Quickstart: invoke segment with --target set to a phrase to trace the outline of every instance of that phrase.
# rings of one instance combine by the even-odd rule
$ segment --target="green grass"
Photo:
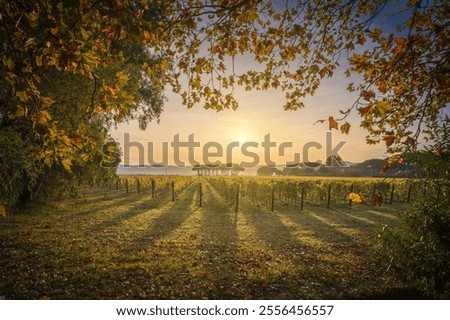
[[[152,199],[148,189],[140,195],[116,191],[105,197],[92,198],[87,201],[71,200],[39,208],[29,208],[20,214],[0,220],[0,297],[7,299],[308,299],[409,298],[401,294],[411,291],[402,282],[386,275],[383,268],[374,257],[370,240],[384,224],[397,224],[396,212],[405,208],[405,203],[374,207],[369,205],[335,206],[331,209],[309,206],[304,210],[277,204],[275,212],[256,207],[244,198],[241,202],[239,213],[235,213],[211,185],[204,181],[203,207],[198,207],[199,196],[197,183],[193,183],[171,202],[169,191],[162,192]]]

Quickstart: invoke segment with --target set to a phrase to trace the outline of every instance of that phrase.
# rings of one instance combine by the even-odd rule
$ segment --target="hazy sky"
[[[227,145],[234,141],[243,142],[252,141],[259,143],[259,148],[249,148],[263,159],[263,149],[261,145],[266,134],[271,134],[271,141],[277,142],[277,147],[284,142],[293,142],[293,148],[286,149],[284,157],[277,157],[278,148],[272,148],[272,159],[279,164],[293,159],[294,152],[301,152],[305,144],[312,141],[321,144],[324,148],[320,150],[310,149],[309,161],[325,160],[325,139],[328,128],[328,122],[315,124],[316,120],[327,119],[330,115],[339,118],[339,110],[345,110],[352,105],[357,96],[347,91],[346,87],[351,80],[342,76],[346,64],[343,59],[341,69],[336,70],[332,79],[324,80],[315,95],[304,100],[306,108],[295,111],[283,111],[284,93],[279,90],[247,92],[237,86],[235,90],[235,95],[241,107],[236,111],[227,110],[219,112],[204,110],[200,104],[191,110],[181,105],[181,99],[170,90],[166,90],[167,101],[159,123],[151,123],[145,131],[141,131],[135,121],[120,126],[112,131],[112,135],[130,155],[131,164],[139,164],[138,148],[127,148],[124,144],[124,134],[128,133],[131,141],[140,143],[145,147],[143,156],[144,164],[148,164],[148,142],[153,142],[154,157],[157,162],[162,160],[161,152],[163,140],[169,142],[169,164],[174,164],[170,144],[178,133],[180,141],[187,141],[190,134],[195,134],[195,141],[200,142],[200,147],[196,149],[195,160],[201,163],[206,162],[202,153],[202,147],[207,143],[213,141],[220,143],[225,152]],[[355,112],[347,119],[352,126],[348,136],[337,130],[333,130],[333,147],[340,141],[347,141],[338,153],[343,159],[353,162],[360,162],[368,159],[384,157],[385,148],[383,144],[368,146],[365,142],[366,131],[359,127],[360,120],[359,113]],[[398,3],[394,2],[386,11],[386,14],[379,17],[377,23],[389,29],[398,17]],[[256,64],[244,56],[235,60],[235,68],[259,68]],[[233,152],[233,162],[252,161],[236,148]],[[181,149],[182,155],[187,162],[186,150]],[[225,157],[209,159],[225,162]]]
[[[325,141],[328,128],[327,122],[314,124],[317,120],[326,119],[331,115],[339,117],[339,110],[346,110],[355,100],[356,96],[345,90],[349,80],[337,72],[334,78],[325,80],[316,94],[312,97],[305,99],[305,108],[295,111],[285,111],[281,108],[284,103],[284,93],[278,90],[245,92],[239,88],[234,91],[241,107],[237,111],[227,110],[219,112],[203,109],[200,105],[191,109],[182,106],[180,98],[176,95],[167,90],[166,95],[168,99],[160,119],[160,123],[152,122],[145,131],[139,129],[137,121],[122,125],[112,131],[112,136],[119,141],[124,149],[124,134],[129,133],[129,141],[138,142],[145,146],[144,161],[148,164],[147,146],[149,141],[154,143],[155,161],[161,161],[162,141],[169,141],[169,160],[173,160],[171,153],[170,142],[174,141],[174,135],[179,134],[180,141],[188,141],[189,134],[194,134],[195,140],[200,143],[195,160],[199,162],[204,162],[201,151],[206,142],[215,141],[223,145],[224,153],[228,144],[234,141],[239,141],[241,147],[243,142],[252,141],[259,143],[259,147],[250,149],[262,158],[263,149],[261,145],[266,134],[270,134],[272,141],[277,143],[277,147],[284,142],[293,142],[293,148],[286,149],[285,157],[276,157],[279,148],[271,148],[274,161],[280,162],[291,161],[294,152],[302,152],[303,146],[308,142],[317,142],[324,146],[321,150],[310,148],[309,161],[325,160]],[[345,135],[337,130],[333,130],[333,147],[340,141],[347,141],[345,145],[340,149],[339,154],[343,159],[354,162],[360,162],[367,159],[384,157],[384,145],[368,146],[365,142],[366,131],[359,127],[360,118],[356,111],[348,120],[352,126],[349,135]],[[233,161],[252,161],[247,157],[243,156],[241,151],[233,150]],[[138,164],[137,147],[128,148],[132,164]],[[225,162],[225,157],[212,160]],[[180,149],[185,157],[187,150]]]

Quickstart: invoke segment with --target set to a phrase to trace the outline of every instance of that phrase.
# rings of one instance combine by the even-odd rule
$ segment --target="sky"
[[[270,149],[269,160],[281,165],[295,160],[294,153],[300,153],[300,161],[325,161],[327,156],[326,147],[326,133],[328,129],[328,121],[321,123],[315,123],[331,116],[339,118],[339,110],[347,110],[357,98],[356,94],[346,91],[347,84],[353,80],[344,77],[345,61],[341,68],[336,70],[332,78],[324,80],[315,95],[304,100],[305,108],[294,111],[284,111],[282,107],[284,103],[284,94],[281,90],[255,91],[247,92],[237,86],[234,92],[240,108],[236,111],[228,110],[220,111],[204,110],[200,104],[190,110],[181,104],[181,99],[168,88],[165,93],[167,100],[159,122],[151,122],[145,131],[140,130],[136,120],[119,126],[111,131],[112,137],[120,143],[124,154],[122,158],[129,164],[134,165],[142,164],[147,165],[153,162],[162,162],[169,165],[177,165],[171,142],[175,142],[176,134],[181,142],[187,142],[191,133],[198,146],[191,150],[180,148],[180,160],[187,165],[193,165],[189,161],[189,153],[193,153],[190,158],[200,163],[219,161],[223,163],[230,162],[238,163],[242,161],[251,162],[256,158],[247,156],[240,147],[246,142],[254,142],[259,144],[247,149],[259,157],[258,165],[268,164],[262,143],[270,133],[270,141],[277,144]],[[353,112],[346,120],[352,125],[349,135],[343,134],[337,130],[332,131],[332,148],[342,141],[346,142],[337,152],[342,159],[351,162],[361,162],[369,159],[386,157],[384,144],[374,145],[367,145],[365,141],[366,131],[359,127],[360,119],[358,112]],[[223,148],[223,157],[214,157],[205,155],[204,144],[208,146],[211,142],[217,142]],[[398,9],[394,7],[386,10],[387,14],[380,17],[378,23],[388,27]],[[254,67],[259,67],[245,56],[235,61],[235,69]],[[168,163],[164,162],[162,154],[163,142],[168,142]],[[230,158],[226,157],[227,146],[236,141],[240,146],[232,149]],[[292,147],[285,148],[283,157],[279,145],[292,142]],[[316,143],[306,153],[302,147]],[[218,148],[210,147],[206,152],[216,152]],[[141,151],[135,144],[142,145]],[[153,143],[152,148],[148,143]]]
[[[163,159],[161,154],[163,142],[168,142],[169,156],[169,165],[175,165],[171,144],[175,139],[175,135],[179,134],[179,141],[186,142],[191,134],[200,145],[194,148],[195,161],[202,163],[212,161],[228,162],[225,155],[227,146],[236,140],[241,148],[244,142],[256,142],[259,146],[247,149],[259,155],[261,165],[265,165],[263,142],[270,133],[270,141],[277,144],[271,148],[271,160],[280,165],[294,160],[294,153],[300,153],[301,161],[304,161],[303,148],[308,142],[316,142],[322,145],[323,149],[309,148],[308,161],[326,161],[326,133],[328,129],[328,121],[316,124],[317,120],[326,119],[330,116],[339,117],[339,110],[344,110],[351,106],[357,97],[346,90],[348,80],[341,74],[337,74],[334,78],[325,80],[315,95],[305,99],[305,108],[294,111],[284,111],[282,107],[284,103],[284,93],[276,90],[247,92],[239,89],[234,90],[240,106],[238,110],[226,110],[218,112],[204,109],[199,105],[189,110],[181,104],[181,99],[169,90],[165,92],[167,100],[159,122],[151,122],[145,131],[140,130],[137,121],[131,121],[118,127],[111,132],[112,137],[121,144],[123,152],[129,154],[130,164],[142,164],[142,157],[146,166],[153,160],[160,163]],[[365,141],[366,131],[359,127],[360,117],[355,111],[347,120],[352,125],[349,135],[343,134],[337,130],[332,130],[332,145],[333,149],[340,141],[347,141],[337,152],[343,159],[352,162],[361,162],[368,159],[384,157],[385,146],[381,145],[368,146]],[[224,156],[206,159],[202,148],[209,142],[217,142],[222,146]],[[231,162],[250,161],[255,159],[245,156],[239,148],[234,148]],[[285,149],[285,156],[280,156],[279,145],[285,142],[291,142],[293,146]],[[187,148],[180,148],[181,160],[188,163]],[[139,162],[139,152],[136,143],[141,143],[144,151]],[[153,143],[153,156],[148,156],[149,142]],[[129,143],[125,143],[126,134]],[[209,152],[217,151],[214,147]]]

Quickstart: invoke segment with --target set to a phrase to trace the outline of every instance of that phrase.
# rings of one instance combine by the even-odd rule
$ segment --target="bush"
[[[446,118],[434,145],[426,150],[410,155],[409,160],[427,173],[430,178],[422,181],[424,195],[414,205],[411,209],[404,213],[400,214],[401,226],[395,230],[386,226],[379,235],[381,257],[387,259],[388,269],[394,271],[404,279],[415,285],[431,298],[450,298],[450,127],[450,120]]]
[[[411,210],[400,215],[401,227],[395,230],[385,226],[380,234],[381,248],[381,256],[388,261],[388,270],[393,271],[402,278],[420,289],[427,295],[434,298],[450,298],[450,214],[449,185],[443,193],[440,185],[441,194],[429,194],[421,201],[416,203]]]

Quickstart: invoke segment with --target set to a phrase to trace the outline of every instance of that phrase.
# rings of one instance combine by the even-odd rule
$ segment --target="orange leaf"
[[[387,148],[388,147],[390,146],[394,143],[395,139],[395,136],[391,135],[387,135],[389,136],[384,136],[383,139],[386,143]]]
[[[360,96],[364,98],[365,100],[370,101],[371,98],[375,97],[375,92],[372,90],[362,90],[360,94]]]
[[[331,115],[329,118],[329,128],[330,130],[334,128],[334,129],[338,129],[338,124]]]
[[[373,105],[368,104],[370,105],[366,105],[368,106],[362,108],[358,108],[358,112],[359,112],[361,116],[364,116],[371,110],[372,106]]]

